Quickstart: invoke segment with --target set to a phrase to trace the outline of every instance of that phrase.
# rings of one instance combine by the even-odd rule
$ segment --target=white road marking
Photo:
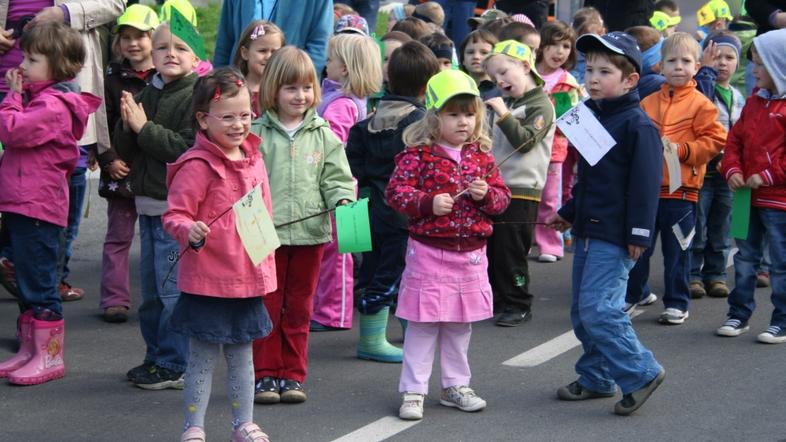
[[[580,341],[575,336],[572,330],[571,330],[529,350],[503,362],[502,365],[517,367],[534,367],[544,363],[580,345]],[[631,316],[633,319],[645,311],[640,309],[635,309]]]
[[[395,435],[419,423],[421,421],[405,421],[393,416],[387,416],[362,427],[333,441],[334,442],[375,442],[382,441]]]

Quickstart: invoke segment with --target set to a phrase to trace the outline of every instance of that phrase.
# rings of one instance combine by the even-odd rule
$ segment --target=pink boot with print
[[[44,321],[31,318],[31,336],[32,356],[28,362],[8,375],[9,382],[13,384],[26,385],[35,385],[63,377],[65,373],[63,354],[64,350],[64,320]]]
[[[21,367],[31,359],[33,355],[33,348],[31,328],[32,316],[32,310],[29,310],[20,315],[18,322],[18,338],[20,343],[18,352],[14,356],[7,360],[0,363],[0,378],[8,377],[9,374]]]

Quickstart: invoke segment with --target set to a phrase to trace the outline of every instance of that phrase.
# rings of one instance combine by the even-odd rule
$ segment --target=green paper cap
[[[199,59],[204,60],[206,59],[206,55],[203,38],[199,34],[195,28],[188,19],[179,12],[175,7],[170,10],[170,27],[171,33],[185,42],[194,52]]]

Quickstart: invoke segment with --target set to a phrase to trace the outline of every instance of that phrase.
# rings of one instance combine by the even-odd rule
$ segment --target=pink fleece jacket
[[[199,220],[209,224],[254,187],[261,184],[261,190],[266,208],[272,214],[272,206],[266,169],[259,148],[262,139],[253,134],[249,134],[241,147],[247,157],[243,160],[233,161],[227,158],[222,149],[200,132],[194,145],[174,163],[168,165],[167,177],[168,195],[168,210],[161,216],[165,230],[184,246],[189,246],[188,235],[193,222]],[[231,210],[211,225],[203,247],[196,251],[188,247],[179,265],[178,288],[186,293],[225,298],[244,298],[262,296],[277,289],[274,254],[269,255],[258,267],[253,265],[244,248],[236,229],[234,212]]]
[[[26,103],[23,104],[23,95],[17,92],[8,93],[0,106],[0,138],[5,150],[0,162],[0,212],[15,213],[63,227],[67,225],[69,203],[68,180],[76,166],[80,155],[77,142],[83,135],[89,114],[94,113],[101,103],[101,98],[88,93],[79,93],[77,83],[46,81],[25,85]]]

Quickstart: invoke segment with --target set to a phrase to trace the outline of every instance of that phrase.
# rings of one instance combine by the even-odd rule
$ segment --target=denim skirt
[[[242,298],[230,298],[196,295],[183,292],[179,298],[171,318],[170,327],[175,332],[206,342],[221,344],[235,344],[248,343],[267,336],[272,328],[272,324],[264,304],[262,297]]]

